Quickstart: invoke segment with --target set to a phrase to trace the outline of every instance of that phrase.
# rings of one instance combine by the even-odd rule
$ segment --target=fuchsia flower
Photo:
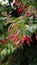
[[[16,48],[18,48],[20,44],[20,39],[18,39],[16,43]]]
[[[26,8],[26,6],[24,6],[20,8],[16,11],[19,13],[22,13]]]
[[[15,32],[16,34],[18,31],[18,27]]]
[[[18,34],[14,34],[16,35],[12,35],[8,37],[8,40],[12,40],[13,39],[15,43],[17,36],[18,38]]]
[[[27,37],[26,43],[29,47],[30,46],[30,42]]]
[[[31,11],[29,9],[26,13],[26,16],[32,16],[33,15]]]
[[[26,43],[29,47],[30,46],[30,42],[33,42],[30,36],[29,35],[26,41]]]
[[[13,38],[13,39],[15,43],[18,36],[18,33],[16,33]]]
[[[37,32],[36,34],[36,37],[35,37],[37,41]]]
[[[13,40],[15,43],[18,36],[19,33],[18,28],[17,28],[14,35],[10,35],[8,38],[8,40]],[[7,31],[10,32],[11,32],[11,30]]]
[[[32,13],[28,13],[27,11],[26,16],[32,16]]]
[[[20,39],[18,39],[16,43],[16,45],[20,43]]]
[[[33,42],[30,36],[28,36],[29,41],[32,42]]]
[[[25,5],[22,7],[27,8],[27,6]]]
[[[23,12],[22,11],[20,7],[17,11],[19,13]]]
[[[27,39],[25,35],[24,35],[22,39],[22,43],[24,43]]]
[[[16,30],[13,38],[13,39],[15,43],[17,39],[19,34],[18,27]]]
[[[21,4],[21,2],[19,2],[15,1],[14,5],[20,6]]]
[[[30,36],[28,36],[28,38],[24,35],[22,39],[22,43],[27,42],[25,43],[29,45],[27,46],[30,46],[30,42],[33,42]]]
[[[1,44],[3,44],[7,43],[6,42],[5,38],[4,40],[3,38],[1,42],[3,43]]]

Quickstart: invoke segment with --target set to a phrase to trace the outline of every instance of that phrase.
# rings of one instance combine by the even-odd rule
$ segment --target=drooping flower
[[[18,27],[15,32],[16,33],[18,33]]]
[[[28,13],[27,11],[26,16],[32,16],[32,13]]]
[[[33,42],[33,41],[29,35],[28,37],[29,41],[32,42]]]
[[[26,43],[29,47],[30,45],[30,41],[32,44],[33,41],[30,36],[29,34],[26,41]]]
[[[30,46],[30,42],[27,38],[26,43],[29,47]]]
[[[16,43],[16,48],[18,48],[20,44],[20,39],[18,39]]]
[[[24,6],[20,8],[16,11],[19,13],[25,12],[24,11],[26,8],[26,6]]]
[[[26,16],[32,16],[33,15],[30,9],[26,12]]]
[[[20,39],[18,39],[16,43],[16,45],[20,43]]]
[[[16,2],[14,4],[18,6],[22,5],[21,4],[21,2],[14,1]]]
[[[24,35],[22,39],[22,43],[24,43],[27,39],[28,38]]]
[[[6,43],[6,40],[4,39],[2,39],[1,43],[4,44]]]
[[[17,11],[18,13],[22,13],[22,9],[20,7]]]
[[[18,36],[18,34],[16,33],[13,38],[13,39],[15,43]]]

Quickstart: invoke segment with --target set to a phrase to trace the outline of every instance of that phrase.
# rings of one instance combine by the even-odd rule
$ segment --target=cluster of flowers
[[[26,42],[26,44],[30,45],[31,42],[33,42],[32,38],[29,35],[28,37],[25,35],[22,37],[22,40],[21,40],[18,38],[19,33],[17,29],[16,32],[14,35],[11,35],[8,37],[8,40],[10,41],[10,40],[13,40],[16,45],[18,47],[20,43],[23,43]],[[17,5],[18,6],[18,9],[17,9],[18,14],[20,14],[23,13],[24,11],[26,11],[25,15],[28,17],[33,16],[33,12],[32,13],[30,9],[27,9],[27,6],[25,5],[21,7],[22,2],[17,2],[16,0],[15,2],[14,5]],[[1,42],[2,44],[6,44],[7,43],[5,39],[2,39]],[[37,32],[35,38],[37,40]],[[8,30],[9,33],[11,32],[11,30]],[[34,17],[37,18],[37,15]],[[35,9],[34,9],[35,12]],[[30,7],[31,8],[31,7]],[[27,9],[27,10],[26,9]],[[9,20],[8,21],[9,21]]]
[[[20,45],[20,42],[22,46],[24,43],[24,42],[29,46],[31,45],[29,44],[33,42],[32,38],[28,35],[28,37],[25,35],[22,36],[22,40],[20,40],[19,36],[19,32],[17,28],[15,35],[14,33],[14,35],[10,35],[8,38],[8,41],[13,40],[15,45],[16,45],[17,49]],[[6,44],[7,43],[5,39],[2,39],[1,43],[4,44]],[[35,38],[37,42],[37,32]],[[11,31],[12,30],[8,30],[9,34]]]
[[[15,1],[14,5],[18,7],[17,11],[18,13],[18,15],[22,13],[26,10],[26,5],[22,6],[21,7],[22,2],[19,2],[15,0]]]
[[[33,12],[30,10],[31,6],[29,6],[29,8],[26,5],[21,6],[22,5],[22,2],[19,2],[15,0],[15,3],[13,4],[19,8],[17,10],[19,16],[21,13],[26,12],[25,14],[28,17],[29,16],[30,17],[30,16],[33,16],[34,13],[36,13],[35,8],[33,8]],[[34,17],[37,18],[37,15]],[[28,8],[28,9],[27,8]],[[27,11],[26,11],[27,10]]]

